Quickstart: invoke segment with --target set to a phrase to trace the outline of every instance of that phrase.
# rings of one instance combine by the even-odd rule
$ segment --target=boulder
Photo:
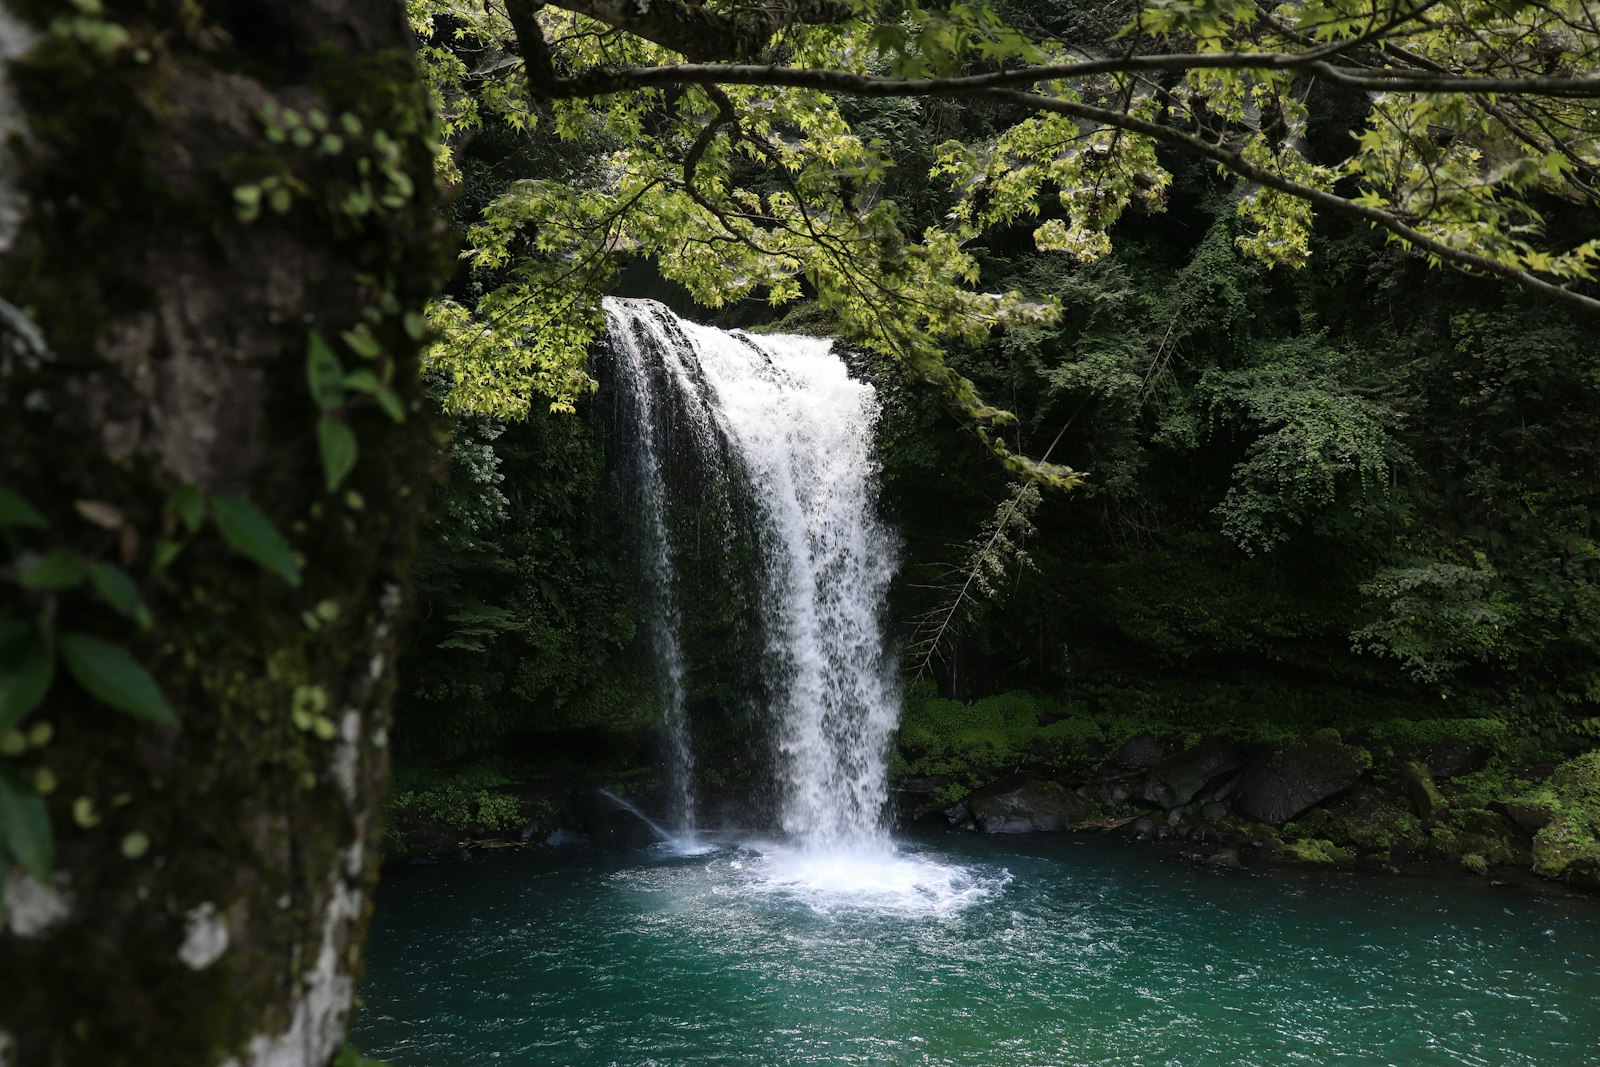
[[[1401,764],[1397,771],[1399,782],[1418,817],[1426,823],[1435,822],[1448,808],[1427,766],[1421,762],[1413,760]]]
[[[1132,738],[1121,746],[1106,762],[1094,776],[1093,780],[1099,782],[1112,781],[1142,775],[1163,762],[1167,757],[1166,748],[1148,731]]]
[[[970,809],[965,801],[960,801],[943,809],[942,814],[950,827],[956,829],[975,830],[976,828]]]
[[[1600,749],[1565,762],[1553,772],[1546,788],[1551,816],[1549,823],[1537,832],[1533,842],[1532,859],[1534,872],[1544,877],[1557,878],[1590,889],[1600,890]]]
[[[1275,748],[1251,761],[1241,774],[1233,798],[1234,808],[1247,818],[1280,826],[1321,802],[1345,792],[1358,782],[1370,761],[1364,751],[1335,741],[1306,740]]]
[[[1043,831],[1066,831],[1074,823],[1090,815],[1095,809],[1092,802],[1054,782],[1045,782],[1026,777],[1011,777],[990,784],[970,795],[964,802],[973,822],[981,832],[1010,834]]]
[[[1468,809],[1458,816],[1463,831],[1458,838],[1458,847],[1464,855],[1479,855],[1487,866],[1525,865],[1529,863],[1529,851],[1526,839],[1518,827],[1503,815],[1483,809]]]
[[[1236,772],[1244,764],[1244,755],[1232,743],[1220,738],[1208,737],[1189,749],[1160,765],[1145,780],[1142,796],[1148,803],[1167,809],[1186,805],[1200,792]]]
[[[1536,834],[1550,823],[1554,816],[1554,812],[1548,805],[1534,801],[1517,799],[1492,802],[1491,808],[1505,815],[1529,835]]]
[[[1401,798],[1365,785],[1359,785],[1331,802],[1318,807],[1295,821],[1298,832],[1312,837],[1328,839],[1337,845],[1353,848],[1364,854],[1382,854],[1419,852],[1427,846],[1428,838],[1420,822]]]
[[[1225,847],[1206,857],[1203,861],[1205,865],[1230,869],[1242,869],[1243,865],[1240,859],[1237,849],[1230,847]]]

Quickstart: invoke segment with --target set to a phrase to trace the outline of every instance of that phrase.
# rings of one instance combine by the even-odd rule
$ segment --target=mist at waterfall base
[[[637,495],[653,648],[661,669],[667,812],[639,813],[659,823],[660,846],[631,852],[558,851],[493,855],[386,872],[375,912],[355,1045],[396,1067],[469,1065],[888,1064],[958,1065],[1390,1063],[1578,1064],[1600,1047],[1600,912],[1467,888],[1282,874],[1266,877],[1174,867],[1149,850],[1105,838],[890,840],[881,821],[887,787],[884,764],[899,699],[879,617],[894,562],[894,539],[876,518],[871,433],[877,400],[818,339],[732,335],[689,324],[649,301],[607,301],[619,422],[638,428],[618,463]],[[746,487],[758,566],[762,725],[770,735],[775,812],[742,828],[700,825],[695,795],[688,655],[679,631],[697,605],[674,556],[672,474],[684,463],[735,473]]]

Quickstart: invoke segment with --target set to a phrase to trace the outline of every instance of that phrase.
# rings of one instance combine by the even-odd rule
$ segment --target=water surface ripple
[[[402,1067],[465,1065],[1029,1065],[1368,1065],[1600,1065],[1600,909],[1591,902],[1521,897],[1480,885],[1342,876],[1195,871],[1115,840],[1076,837],[1044,840],[941,839],[901,844],[898,855],[837,863],[758,844],[684,857],[660,851],[604,856],[513,854],[390,871],[379,895],[363,995],[366,1008],[352,1039],[368,1054]]]

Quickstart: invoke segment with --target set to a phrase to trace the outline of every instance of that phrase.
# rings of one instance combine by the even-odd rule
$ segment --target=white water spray
[[[872,427],[880,408],[872,386],[853,380],[827,340],[793,336],[751,336],[687,323],[653,301],[607,299],[606,310],[620,370],[641,396],[655,379],[671,383],[673,398],[650,397],[640,404],[672,403],[699,441],[725,440],[741,463],[760,518],[764,630],[783,799],[782,824],[789,837],[810,852],[887,849],[881,818],[887,795],[885,756],[899,713],[898,690],[884,645],[881,614],[895,564],[895,542],[876,514],[876,465],[872,457]],[[680,652],[678,704],[669,711],[682,727]],[[649,374],[650,360],[664,373]]]

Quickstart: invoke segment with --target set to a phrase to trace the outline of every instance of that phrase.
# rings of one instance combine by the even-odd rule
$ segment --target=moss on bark
[[[137,576],[157,622],[147,639],[86,596],[31,603],[75,628],[127,644],[151,669],[182,720],[176,731],[122,719],[62,680],[30,722],[50,722],[54,737],[18,758],[31,781],[44,769],[57,785],[46,799],[59,846],[53,887],[67,910],[53,922],[0,933],[0,973],[17,977],[0,1010],[18,1065],[253,1063],[290,1035],[323,1062],[339,1047],[377,858],[375,818],[387,771],[386,735],[405,568],[415,540],[433,450],[419,414],[396,426],[375,404],[356,396],[338,413],[359,439],[361,460],[337,494],[324,489],[304,368],[308,328],[332,339],[365,323],[408,406],[418,393],[417,342],[402,313],[422,306],[439,275],[427,114],[400,16],[386,5],[347,4],[339,14],[248,4],[212,12],[199,5],[108,3],[103,17],[71,20],[30,8],[42,38],[10,71],[31,133],[16,149],[29,210],[19,242],[0,260],[0,288],[47,339],[47,359],[13,361],[0,376],[0,483],[25,494],[51,518],[50,542],[120,563]],[[209,524],[164,571],[151,566],[158,544],[175,533],[162,501],[181,484],[249,496],[289,538],[305,581],[295,590],[232,551]],[[269,99],[354,117],[369,135],[345,159],[267,140],[259,114]],[[378,213],[352,214],[343,197],[360,176],[354,154],[381,130],[395,146],[387,167],[408,177],[412,195]],[[269,165],[298,183],[288,210],[243,222],[233,191],[245,169]],[[106,501],[128,518],[120,535],[83,521],[75,504]],[[251,18],[272,23],[265,37],[242,33]]]

